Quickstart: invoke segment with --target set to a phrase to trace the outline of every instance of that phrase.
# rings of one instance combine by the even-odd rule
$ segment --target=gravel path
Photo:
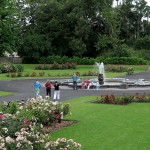
[[[144,93],[148,95],[150,95],[150,87],[143,87],[137,88],[137,87],[125,89],[115,88],[102,88],[98,91],[92,89],[88,90],[80,90],[82,89],[77,90],[73,90],[70,88],[64,86],[60,86],[61,90],[61,101],[67,100],[83,96],[91,96],[95,95],[96,96],[108,94],[121,95],[135,95],[135,93],[139,93],[143,94]],[[26,100],[35,96],[33,86],[36,79],[30,79],[26,80],[0,81],[0,91],[15,92],[15,94],[10,96],[0,97],[0,101],[25,100]],[[127,76],[121,76],[121,78],[136,79],[142,79],[149,80],[150,82],[150,72],[143,72],[145,73],[140,73]],[[45,87],[43,86],[41,89],[40,95],[45,96]],[[46,84],[45,83],[47,79],[39,79],[39,80],[42,84]],[[53,94],[53,88],[52,90],[52,96]]]

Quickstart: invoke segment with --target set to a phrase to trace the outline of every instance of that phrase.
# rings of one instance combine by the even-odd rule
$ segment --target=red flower
[[[3,119],[4,115],[3,117],[3,114],[0,114],[0,119]]]
[[[24,121],[24,123],[28,123],[29,122],[27,118],[25,118]]]
[[[56,119],[59,119],[60,117],[60,115],[58,115],[57,114]]]

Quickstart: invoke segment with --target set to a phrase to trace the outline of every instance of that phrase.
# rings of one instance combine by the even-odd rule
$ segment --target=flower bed
[[[98,103],[109,104],[116,104],[123,105],[128,104],[134,102],[150,102],[150,96],[140,95],[139,96],[139,92],[138,94],[137,92],[135,96],[121,96],[107,95],[103,95],[99,97],[96,97],[96,100],[94,100],[94,103]]]
[[[52,70],[65,69],[76,69],[76,63],[71,63],[59,64],[56,62],[52,63],[54,64],[43,64],[37,65],[35,66],[35,70]]]
[[[64,121],[63,118],[64,116],[69,114],[70,112],[70,105],[57,102],[53,102],[46,98],[43,99],[40,95],[39,97],[35,99],[35,98],[30,99],[24,104],[19,104],[16,102],[0,104],[0,149],[4,149],[3,150],[7,149],[11,150],[18,149],[26,149],[31,150],[29,149],[42,150],[47,150],[51,149],[55,150],[62,149],[70,149],[68,150],[77,149],[75,150],[81,149],[81,145],[80,144],[75,142],[71,139],[68,140],[64,138],[58,139],[55,141],[51,141],[50,139],[50,135],[46,134],[47,133],[52,132],[56,130],[64,127],[65,126],[70,125],[74,122]],[[48,130],[46,130],[46,126],[47,127],[51,128]],[[48,131],[50,132],[45,132]]]

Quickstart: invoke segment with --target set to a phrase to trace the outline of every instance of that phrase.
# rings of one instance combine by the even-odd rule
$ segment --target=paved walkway
[[[109,94],[120,95],[134,95],[137,93],[143,94],[150,95],[150,87],[143,87],[137,88],[137,87],[125,89],[115,88],[102,88],[98,91],[92,89],[88,90],[73,90],[70,88],[63,86],[61,86],[61,101],[67,100],[83,96],[97,96]],[[36,79],[30,79],[26,80],[0,81],[0,91],[15,92],[15,94],[10,96],[0,97],[0,101],[25,100],[26,100],[35,96],[33,86]],[[135,74],[128,76],[122,76],[122,78],[135,79],[141,79],[150,80],[150,72],[144,72],[146,73],[141,73]],[[39,95],[45,96],[45,87],[42,87],[41,90],[41,94]],[[44,84],[45,83],[47,79],[39,79],[40,82]],[[52,90],[52,96],[53,94],[53,88]]]

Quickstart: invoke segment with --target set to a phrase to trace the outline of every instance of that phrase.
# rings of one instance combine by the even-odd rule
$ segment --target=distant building
[[[21,57],[17,55],[19,54],[16,52],[14,52],[11,54],[7,52],[5,52],[4,55],[6,57]]]

